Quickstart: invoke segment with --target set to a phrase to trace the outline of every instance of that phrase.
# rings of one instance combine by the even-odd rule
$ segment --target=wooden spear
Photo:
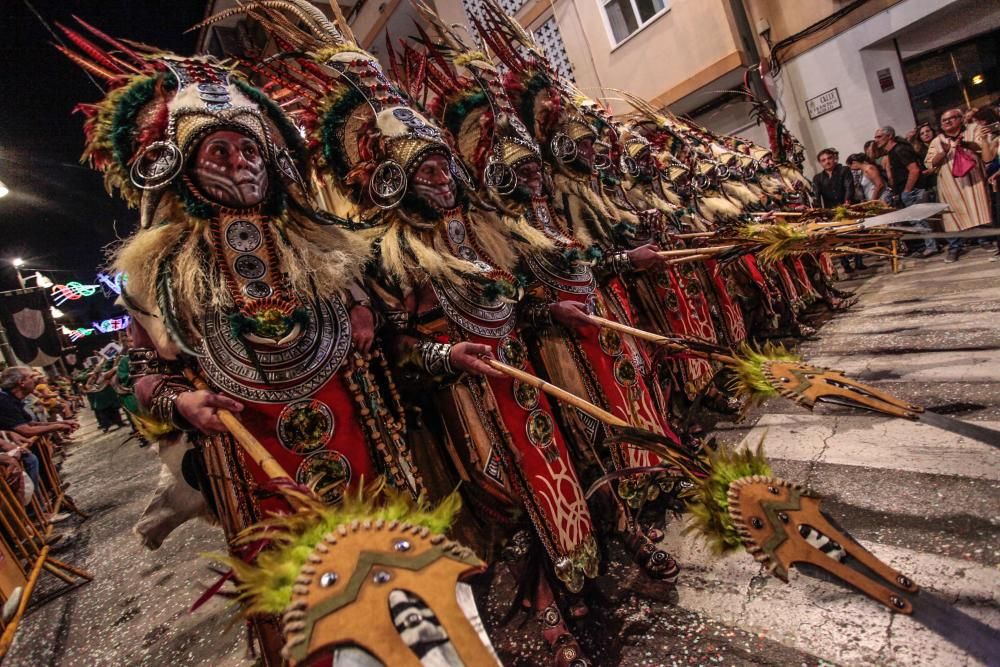
[[[217,413],[220,420],[244,450],[271,479],[293,478],[267,450],[228,409],[218,408]],[[186,369],[184,373],[186,378],[199,390],[211,390],[206,381],[191,369]]]
[[[599,326],[610,329],[665,347],[676,350],[689,352],[694,355],[729,365],[738,364],[738,359],[729,355],[696,350],[661,335],[633,327],[597,316],[590,314],[589,319]]]

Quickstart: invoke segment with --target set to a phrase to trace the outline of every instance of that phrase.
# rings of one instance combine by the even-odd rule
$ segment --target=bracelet
[[[163,379],[153,392],[150,400],[149,413],[157,421],[170,426],[177,430],[186,431],[194,430],[192,426],[176,411],[176,401],[180,394],[192,390],[188,386],[177,381],[177,378],[168,378]]]
[[[601,268],[609,272],[620,275],[631,272],[634,268],[631,259],[626,251],[622,251],[610,254],[601,260]]]
[[[538,328],[547,328],[554,325],[550,308],[551,304],[545,301],[538,299],[531,299],[527,304],[522,307],[522,317],[529,325]]]
[[[447,343],[439,343],[431,341],[420,341],[415,345],[414,352],[420,365],[426,372],[435,377],[453,374],[450,359],[452,345]]]
[[[165,374],[176,369],[178,362],[171,362],[160,357],[155,349],[143,347],[129,348],[126,353],[128,361],[129,376],[134,379],[146,375]]]

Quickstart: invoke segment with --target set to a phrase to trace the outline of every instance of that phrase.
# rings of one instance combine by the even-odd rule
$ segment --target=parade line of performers
[[[180,523],[199,515],[222,524],[236,560],[254,562],[263,542],[236,538],[246,529],[320,499],[330,508],[361,502],[362,486],[378,482],[393,499],[462,502],[449,534],[490,564],[506,562],[518,578],[525,603],[537,614],[557,665],[590,665],[573,635],[573,623],[587,614],[588,581],[600,575],[607,540],[619,539],[649,578],[670,581],[680,573],[656,525],[684,488],[669,451],[696,457],[703,446],[691,429],[691,413],[705,408],[731,414],[741,408],[713,354],[766,338],[809,334],[800,317],[809,305],[845,306],[826,254],[805,252],[766,257],[724,240],[775,222],[765,211],[805,211],[811,201],[801,147],[761,103],[772,146],[714,134],[629,97],[633,111],[619,118],[557,76],[528,35],[492,4],[476,25],[483,51],[466,43],[422,6],[429,33],[392,47],[388,69],[306,2],[261,2],[239,7],[266,28],[284,58],[250,54],[238,63],[181,57],[106,35],[86,24],[64,31],[77,49],[65,53],[108,86],[104,100],[85,105],[86,158],[139,213],[140,228],[113,250],[112,267],[128,276],[120,299],[133,319],[127,379],[138,400],[131,415],[157,447],[167,472],[136,530],[153,549]],[[415,584],[390,595],[396,630],[405,640],[410,621],[429,624],[409,646],[431,664],[456,664],[440,639],[462,634]],[[266,657],[281,643],[279,617],[258,613],[253,624]],[[267,452],[263,459],[238,446],[223,412],[230,411]],[[588,411],[547,393],[538,377],[600,409]],[[680,342],[665,348],[621,332],[623,324]],[[363,657],[341,649],[339,664],[365,664]],[[338,575],[313,571],[322,586],[334,586]],[[289,611],[285,634],[305,622]],[[397,553],[416,546],[408,540],[395,541]],[[371,632],[354,619],[351,633]],[[610,477],[587,497],[592,482]]]

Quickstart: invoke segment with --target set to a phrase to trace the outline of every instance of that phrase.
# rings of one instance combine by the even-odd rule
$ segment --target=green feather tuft
[[[749,447],[738,451],[726,445],[721,445],[701,458],[708,465],[709,473],[707,477],[694,480],[695,486],[688,496],[687,510],[691,520],[682,532],[698,534],[708,543],[714,553],[720,555],[735,551],[743,546],[728,510],[728,493],[731,484],[737,480],[754,475],[771,476],[772,470],[763,454],[763,437],[754,452]]]
[[[739,232],[742,237],[764,245],[759,254],[762,261],[769,262],[775,262],[791,255],[798,254],[811,250],[809,241],[815,237],[797,227],[783,223],[775,223],[773,224],[748,224],[741,227]]]
[[[262,539],[269,540],[270,544],[251,564],[230,555],[210,554],[204,555],[232,567],[237,583],[238,601],[243,603],[245,615],[265,614],[281,614],[291,601],[294,581],[315,547],[325,536],[341,526],[356,521],[395,521],[429,529],[433,534],[442,534],[448,530],[460,508],[461,502],[457,492],[451,494],[435,507],[431,507],[423,498],[415,501],[409,496],[378,485],[346,494],[338,505],[330,506],[293,489],[280,489],[297,509],[293,514],[275,516],[247,529],[239,539],[239,543],[252,543]]]
[[[730,383],[729,389],[737,394],[740,398],[744,400],[747,407],[759,404],[767,399],[778,395],[777,389],[773,386],[764,373],[764,365],[771,361],[801,361],[800,357],[792,353],[782,346],[768,343],[761,350],[757,350],[744,342],[736,355],[737,363],[731,366],[735,376]]]

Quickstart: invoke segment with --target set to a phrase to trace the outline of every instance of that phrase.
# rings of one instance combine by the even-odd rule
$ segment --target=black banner
[[[40,288],[29,289],[0,292],[0,322],[5,330],[10,346],[21,363],[31,366],[46,366],[60,360],[62,346],[44,290]]]

